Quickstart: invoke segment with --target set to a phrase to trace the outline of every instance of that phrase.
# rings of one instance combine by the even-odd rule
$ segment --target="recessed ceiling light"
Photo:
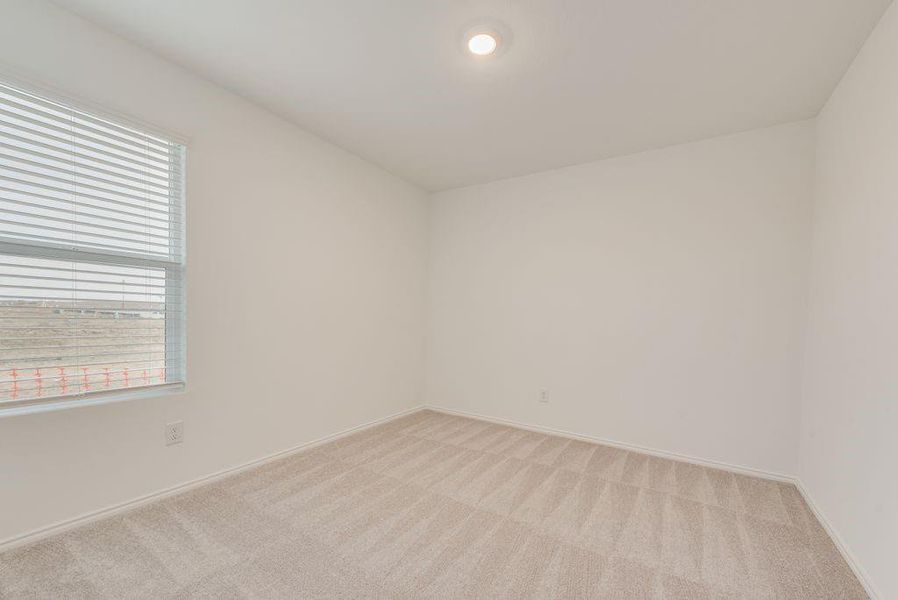
[[[496,49],[498,45],[498,41],[495,36],[488,33],[479,33],[469,38],[467,45],[470,52],[479,56],[486,56],[492,54]]]

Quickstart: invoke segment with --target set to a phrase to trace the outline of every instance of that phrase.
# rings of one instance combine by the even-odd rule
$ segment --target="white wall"
[[[806,306],[806,277],[813,171],[813,123],[802,122],[436,194],[432,208],[431,273],[426,400],[430,404],[559,429],[732,464],[788,474],[796,472],[800,349]],[[540,388],[549,389],[549,404],[537,402]]]
[[[818,119],[817,164],[809,325],[807,340],[800,451],[800,477],[817,505],[865,570],[882,598],[898,598],[898,572],[895,568],[898,552],[898,5],[890,7]]]
[[[31,77],[78,97],[190,137],[188,182],[189,392],[184,395],[27,416],[0,418],[0,540],[232,466],[417,405],[422,385],[427,216],[425,193],[200,79],[53,6],[37,0],[0,0],[0,71]],[[166,448],[163,444],[163,424],[178,418],[185,422],[185,444]]]

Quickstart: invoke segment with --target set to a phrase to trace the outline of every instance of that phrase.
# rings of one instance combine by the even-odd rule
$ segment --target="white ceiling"
[[[815,116],[891,0],[55,0],[60,5],[149,48],[429,190],[439,190]],[[464,30],[481,19],[499,21],[510,34],[501,56],[479,61],[461,51]]]

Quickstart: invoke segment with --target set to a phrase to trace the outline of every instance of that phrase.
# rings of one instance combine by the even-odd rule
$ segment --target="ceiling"
[[[891,0],[103,0],[54,0],[59,4],[252,100],[266,108],[428,190],[441,190],[815,116]],[[500,55],[478,60],[462,51],[465,30],[485,20],[505,30]]]

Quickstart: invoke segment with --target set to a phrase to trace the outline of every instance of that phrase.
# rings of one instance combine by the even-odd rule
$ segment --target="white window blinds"
[[[0,84],[0,409],[52,399],[116,391],[129,388],[182,384],[185,378],[184,235],[184,147],[179,144]]]

